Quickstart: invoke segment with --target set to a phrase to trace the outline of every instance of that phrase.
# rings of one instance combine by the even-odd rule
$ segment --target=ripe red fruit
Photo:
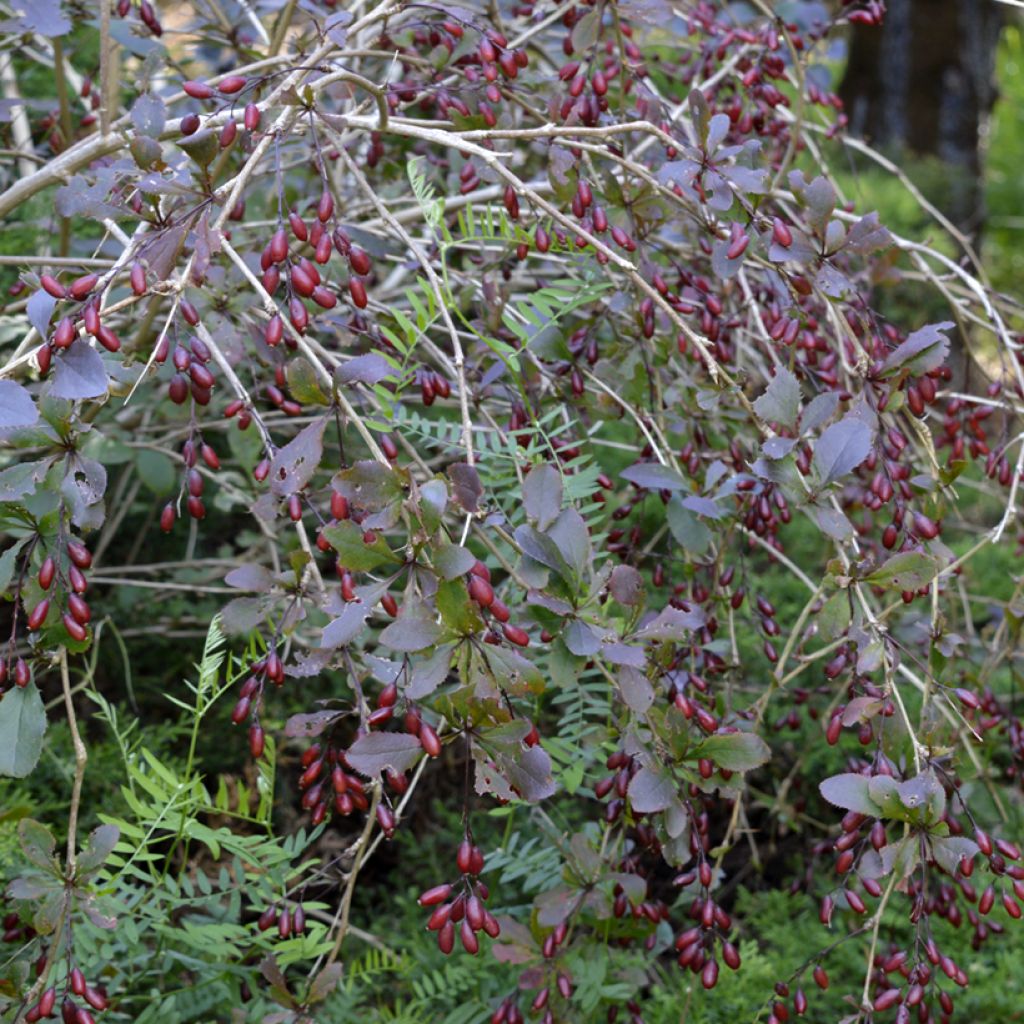
[[[434,758],[440,755],[442,747],[440,740],[435,730],[427,722],[422,722],[420,726],[418,737],[423,748],[429,757]]]
[[[279,315],[275,315],[268,322],[265,328],[264,335],[264,339],[269,347],[274,347],[279,344],[282,339],[284,331],[283,320]]]
[[[43,598],[33,609],[28,617],[27,622],[29,630],[34,631],[38,629],[44,622],[47,616],[50,605],[50,598]]]
[[[206,82],[195,80],[191,80],[183,83],[182,87],[184,92],[191,97],[197,99],[206,99],[211,98],[214,94],[214,90]]]
[[[784,248],[788,248],[792,245],[793,239],[792,233],[789,227],[780,218],[776,217],[773,220],[773,241]]]
[[[393,438],[386,434],[382,434],[379,441],[382,452],[389,461],[395,461],[398,456],[398,448]]]
[[[468,953],[475,955],[479,949],[479,942],[468,918],[463,918],[460,928],[460,936],[463,946]]]
[[[53,344],[58,348],[66,348],[70,346],[77,336],[77,330],[73,321],[69,318],[63,318],[57,325],[53,337]]]
[[[488,582],[478,575],[470,574],[468,585],[468,590],[470,598],[482,607],[487,608],[493,604],[494,600],[494,592],[489,582]]]
[[[31,673],[28,664],[24,659],[19,657],[16,662],[13,675],[16,686],[23,688],[27,686],[31,678]]]
[[[56,572],[56,564],[54,558],[48,555],[44,560],[40,568],[38,575],[38,580],[40,587],[44,590],[48,590],[52,583]]]
[[[390,808],[381,803],[377,805],[376,816],[379,825],[387,838],[391,838],[395,830],[396,822],[394,815]]]
[[[78,278],[72,282],[67,291],[69,296],[73,299],[78,300],[85,298],[88,294],[92,292],[99,280],[99,276],[95,273],[91,273]]]
[[[915,532],[924,539],[929,540],[936,538],[940,532],[939,526],[932,520],[921,512],[915,512],[913,518],[913,523]]]
[[[505,624],[503,627],[503,632],[507,640],[516,645],[524,647],[529,646],[529,636],[523,629],[511,624]]]
[[[237,93],[245,87],[247,80],[241,76],[227,76],[218,83],[218,89],[221,93],[229,95]]]
[[[272,237],[269,246],[269,253],[271,260],[275,263],[280,263],[286,259],[288,252],[288,239],[283,227],[277,230]]]
[[[68,572],[69,582],[72,590],[76,593],[84,593],[87,589],[87,581],[83,572],[76,565],[70,565]]]
[[[92,557],[85,545],[77,541],[68,541],[66,549],[71,562],[80,569],[88,569],[92,563]]]
[[[173,528],[176,518],[176,512],[173,502],[168,502],[161,511],[160,520],[160,526],[163,532],[169,533]]]
[[[57,299],[65,299],[67,292],[65,287],[59,283],[56,278],[48,274],[43,274],[40,278],[40,283],[44,290],[53,297]]]
[[[356,274],[364,276],[369,274],[372,268],[372,264],[370,258],[366,252],[357,246],[352,246],[348,254],[348,258],[351,269]]]
[[[133,292],[137,297],[145,294],[147,287],[145,269],[139,262],[133,264],[130,274],[130,284]]]
[[[65,612],[62,617],[62,621],[69,636],[76,641],[82,641],[86,639],[87,631],[84,626],[77,622],[69,612]]]
[[[447,899],[452,890],[451,884],[442,884],[427,890],[419,896],[418,901],[420,905],[425,907],[432,906],[442,903]]]
[[[350,277],[348,284],[350,294],[353,304],[359,309],[365,308],[368,304],[368,298],[364,284],[358,277]]]
[[[97,338],[103,347],[111,352],[116,352],[120,350],[121,342],[114,332],[107,325],[101,325],[98,330],[97,334]]]
[[[312,295],[316,285],[312,278],[303,267],[299,265],[292,266],[290,278],[292,288],[300,295],[304,297],[309,297]]]
[[[72,593],[67,598],[68,606],[68,610],[72,616],[79,624],[84,625],[88,624],[91,620],[91,611],[86,601],[79,595]]]

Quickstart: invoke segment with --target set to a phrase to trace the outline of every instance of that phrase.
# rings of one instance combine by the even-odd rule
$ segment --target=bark
[[[984,218],[980,144],[984,124],[996,97],[994,75],[996,46],[1001,23],[1000,4],[983,0],[888,0],[888,13],[881,29],[856,26],[851,35],[849,61],[840,90],[850,121],[850,130],[878,147],[903,147],[916,154],[933,156],[950,165],[949,190],[943,205],[953,221],[970,234],[978,233]]]

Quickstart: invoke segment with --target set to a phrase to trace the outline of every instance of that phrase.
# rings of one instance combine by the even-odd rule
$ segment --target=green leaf
[[[567,583],[572,580],[572,571],[555,542],[547,535],[540,532],[528,524],[524,524],[516,529],[514,536],[517,544],[524,555],[557,573]]]
[[[404,487],[398,472],[391,467],[372,460],[363,460],[356,463],[351,467],[336,474],[333,480],[333,486],[352,503],[366,511],[378,511],[403,497]]]
[[[46,727],[45,709],[34,681],[30,681],[26,687],[13,687],[0,700],[0,775],[24,779],[35,767],[41,754],[43,737]]]
[[[59,865],[55,856],[56,840],[47,826],[33,819],[25,818],[20,821],[18,827],[19,842],[26,859],[35,866],[51,874],[59,874]]]
[[[174,491],[177,480],[176,469],[170,458],[160,452],[144,449],[137,452],[135,459],[136,467],[141,481],[151,491],[158,496],[170,495]]]
[[[295,400],[304,405],[328,405],[330,400],[321,387],[315,371],[311,363],[302,356],[293,356],[286,365],[286,377],[289,390]]]
[[[344,520],[332,526],[328,526],[323,529],[323,535],[331,546],[337,551],[339,564],[353,572],[364,572],[375,568],[383,564],[401,564],[402,560],[401,556],[392,551],[379,532],[371,545],[364,542],[364,530],[352,520]]]
[[[853,811],[873,817],[878,816],[880,808],[872,798],[869,791],[870,780],[864,776],[854,773],[845,773],[824,779],[818,786],[823,797],[833,805],[849,811]]]
[[[460,579],[442,581],[439,585],[436,596],[437,607],[443,622],[451,631],[461,636],[469,636],[484,629],[484,623],[480,616],[474,603],[470,600],[465,583]]]
[[[37,485],[46,477],[51,465],[49,458],[39,461],[16,464],[0,471],[0,502],[16,502],[35,492]]]
[[[0,595],[5,594],[13,579],[16,566],[16,559],[19,552],[26,542],[28,538],[17,541],[0,555]]]
[[[696,749],[695,756],[708,758],[720,769],[737,772],[746,772],[755,769],[768,762],[771,756],[770,748],[760,736],[747,732],[720,733],[707,737]]]
[[[866,577],[866,581],[880,587],[903,591],[917,590],[931,583],[940,569],[940,564],[937,558],[920,550],[910,550],[897,553],[889,558],[883,565]]]
[[[823,636],[838,637],[844,636],[851,622],[851,612],[849,595],[845,590],[839,590],[825,603],[817,619],[819,631]]]

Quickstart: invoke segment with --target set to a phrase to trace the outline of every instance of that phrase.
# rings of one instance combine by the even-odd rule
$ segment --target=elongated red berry
[[[220,92],[227,95],[238,93],[245,87],[247,80],[241,76],[227,76],[219,82],[217,87]]]
[[[39,629],[46,619],[50,605],[50,598],[43,598],[33,609],[29,615],[27,621],[28,628],[33,631]]]
[[[350,295],[353,303],[357,308],[365,308],[368,304],[368,298],[365,286],[359,278],[354,276],[350,278],[348,283]]]
[[[98,282],[99,278],[97,274],[91,273],[78,278],[68,287],[68,295],[72,298],[78,300],[82,299],[90,293],[95,287]]]
[[[494,600],[494,592],[490,583],[481,577],[475,574],[470,574],[468,585],[469,597],[482,607],[487,608],[493,604]]]
[[[512,643],[518,646],[525,647],[529,645],[529,635],[522,629],[514,625],[506,623],[503,627],[503,632],[506,638]]]
[[[48,590],[52,583],[56,572],[56,564],[53,556],[47,556],[44,560],[40,568],[38,575],[38,580],[40,587],[44,590]]]
[[[214,89],[205,82],[197,80],[191,80],[183,83],[182,87],[184,92],[191,97],[197,99],[206,99],[211,98],[214,94]]]
[[[92,556],[84,544],[76,541],[69,541],[66,548],[69,557],[74,565],[81,569],[88,569],[92,563]]]
[[[67,612],[62,615],[62,621],[69,636],[76,641],[84,641],[87,635],[87,631],[85,627],[76,621],[70,613]]]
[[[53,297],[57,299],[62,299],[66,297],[67,292],[64,286],[59,283],[56,278],[48,274],[43,274],[40,278],[40,283],[44,290]]]
[[[91,610],[86,600],[77,594],[71,593],[67,597],[68,606],[68,610],[72,616],[79,624],[84,625],[88,624],[91,620]]]
[[[420,727],[419,738],[422,747],[429,757],[436,758],[441,752],[442,746],[439,738],[435,730],[427,722],[422,722]]]
[[[424,907],[437,905],[445,901],[453,890],[451,884],[443,884],[431,888],[422,893],[418,898],[418,903]]]

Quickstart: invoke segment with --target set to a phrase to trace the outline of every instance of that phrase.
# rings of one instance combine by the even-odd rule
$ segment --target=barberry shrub
[[[7,636],[0,657],[0,773],[15,778],[5,816],[19,843],[5,844],[0,1009],[10,1021],[329,1020],[654,1021],[701,1015],[754,958],[753,1005],[718,1018],[950,1021],[1023,912],[1019,774],[1024,744],[1015,691],[1023,616],[1018,580],[1024,377],[1018,306],[991,290],[971,244],[933,208],[936,240],[902,239],[848,199],[829,168],[873,151],[848,137],[829,62],[845,25],[881,21],[880,0],[826,4],[603,2],[200,4],[16,4],[6,22],[4,235],[10,240],[0,388],[0,579]],[[761,946],[742,886],[802,921],[800,950]],[[947,366],[951,345],[970,357],[956,380]]]

